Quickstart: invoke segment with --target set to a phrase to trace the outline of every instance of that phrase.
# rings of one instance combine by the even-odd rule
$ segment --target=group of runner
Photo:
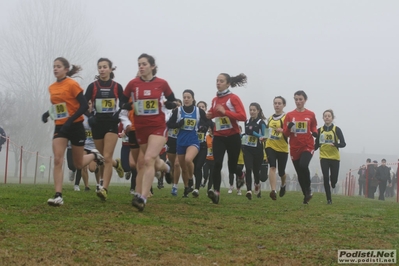
[[[138,74],[123,90],[122,86],[113,80],[114,76],[112,62],[106,58],[100,58],[97,63],[99,74],[94,82],[90,84],[84,94],[77,82],[70,78],[79,71],[80,67],[72,65],[64,58],[59,57],[54,60],[54,74],[58,81],[49,86],[51,108],[41,116],[44,123],[49,116],[56,122],[53,140],[55,196],[47,201],[50,206],[59,206],[63,204],[62,191],[62,164],[68,141],[70,141],[73,163],[78,170],[93,162],[89,168],[98,174],[96,194],[103,200],[107,199],[113,166],[120,177],[131,168],[137,170],[132,205],[140,211],[144,210],[155,176],[160,177],[164,172],[166,183],[173,183],[171,193],[176,197],[179,178],[181,173],[184,185],[183,198],[192,193],[193,197],[198,197],[200,188],[208,185],[207,194],[214,204],[219,204],[223,162],[226,151],[230,184],[232,186],[236,175],[237,194],[241,194],[241,187],[245,182],[247,189],[246,197],[252,200],[252,175],[254,179],[254,194],[260,197],[261,168],[266,157],[270,166],[269,178],[272,190],[269,195],[273,200],[277,200],[276,175],[276,168],[281,179],[280,197],[285,195],[285,170],[289,151],[305,198],[302,203],[307,204],[311,198],[309,163],[315,149],[320,147],[323,173],[329,178],[328,172],[331,167],[331,186],[335,186],[339,160],[338,147],[344,147],[345,143],[341,129],[332,124],[333,114],[331,110],[327,110],[323,115],[326,125],[318,130],[314,113],[304,107],[308,97],[304,91],[297,91],[294,95],[296,109],[286,114],[284,112],[286,101],[281,95],[273,99],[275,114],[266,119],[259,103],[251,103],[249,107],[250,116],[247,120],[246,111],[239,97],[229,90],[247,83],[246,75],[231,76],[225,73],[218,74],[216,82],[217,93],[208,110],[205,102],[201,101],[196,104],[195,95],[192,90],[183,90],[182,101],[177,100],[166,80],[156,77],[157,69],[154,57],[144,53],[138,57]],[[130,149],[130,154],[126,164],[126,152],[122,160],[112,158],[118,138],[118,126],[120,120],[122,127],[122,134]],[[238,122],[244,122],[245,127],[242,135]],[[164,154],[166,144],[167,159],[162,160],[159,154]],[[244,162],[239,163],[240,152],[243,154]],[[93,113],[89,108],[90,103],[93,107]]]

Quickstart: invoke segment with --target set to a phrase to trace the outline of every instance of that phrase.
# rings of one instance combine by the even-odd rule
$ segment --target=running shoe
[[[169,184],[173,183],[172,182],[171,171],[172,170],[171,165],[169,161],[164,162],[169,166],[170,170],[169,169],[169,173],[165,172],[165,181]]]
[[[196,189],[192,192],[193,197],[196,198],[199,196],[199,191],[200,190]]]
[[[258,195],[260,192],[261,187],[260,184],[254,184],[255,189],[254,192],[255,195]]]
[[[189,179],[188,182],[188,187],[192,188],[194,184],[194,183],[193,179]]]
[[[106,189],[101,187],[96,193],[97,195],[102,201],[106,201],[107,199],[107,191]]]
[[[155,174],[155,178],[159,180],[160,179],[162,175],[161,171],[156,171]]]
[[[311,189],[309,189],[305,195],[305,200],[307,203],[312,199],[313,195],[311,191]]]
[[[85,187],[85,191],[88,192],[86,191],[90,191],[90,187]]]
[[[242,187],[245,183],[245,172],[243,172],[242,176],[237,178],[236,183],[236,185],[238,189]]]
[[[130,193],[131,195],[135,195],[135,190],[134,189],[130,189]]]
[[[125,179],[128,180],[131,178],[131,173],[132,175],[131,171],[127,172],[125,174]]]
[[[248,199],[249,200],[253,199],[252,198],[252,191],[248,190],[250,191],[247,191],[246,196]]]
[[[123,178],[124,174],[124,171],[122,166],[121,159],[119,158],[117,159],[115,159],[115,160],[117,164],[115,167],[114,167],[117,173],[120,178]]]
[[[143,211],[145,207],[145,203],[143,199],[140,197],[134,196],[132,200],[132,206],[138,209],[138,211],[142,212]]]
[[[158,183],[157,188],[160,189],[164,188],[164,186],[162,180],[160,180],[162,179],[158,180]]]
[[[282,197],[285,195],[286,191],[286,185],[285,185],[281,187],[279,192],[279,196]]]
[[[269,195],[272,200],[276,200],[277,198],[277,192],[274,190],[272,190]]]
[[[242,194],[241,190],[239,188],[237,191],[237,195],[241,196]]]
[[[80,191],[79,185],[74,185],[74,191]]]
[[[177,196],[178,188],[176,187],[172,187],[171,193],[173,196]]]
[[[332,203],[332,200],[328,200],[327,203],[329,205],[333,204]]]
[[[183,198],[187,198],[189,193],[193,192],[193,188],[191,187],[185,187],[183,195]]]
[[[261,191],[259,191],[258,195],[257,193],[257,198],[261,198]]]
[[[232,186],[231,185],[228,191],[228,194],[231,194],[233,191],[234,187]]]
[[[73,182],[75,178],[75,174],[76,172],[71,171],[73,170],[69,170],[69,181]]]
[[[205,183],[202,183],[200,186],[204,188],[205,187]]]
[[[49,200],[47,202],[49,206],[55,206],[55,207],[63,205],[64,201],[63,203],[63,198],[59,196],[55,197],[54,195],[54,198],[47,199]]]
[[[95,155],[95,161],[98,163],[96,164],[102,165],[104,162],[104,158],[97,149],[92,149],[90,152]]]
[[[212,201],[214,204],[218,204],[219,203],[220,193],[217,191],[215,191],[211,189],[208,192],[208,196]]]

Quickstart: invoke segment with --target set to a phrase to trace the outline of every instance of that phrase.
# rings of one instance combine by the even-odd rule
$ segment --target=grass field
[[[227,190],[222,191],[220,205],[211,204],[205,194],[205,190],[201,190],[199,198],[181,198],[182,188],[178,197],[171,197],[169,186],[161,190],[154,189],[155,196],[150,198],[144,211],[140,213],[131,206],[131,199],[128,186],[111,186],[108,201],[102,203],[96,196],[94,190],[77,192],[73,191],[73,185],[64,186],[64,205],[60,207],[51,207],[46,204],[47,199],[53,195],[53,185],[1,185],[0,187],[0,265],[337,265],[337,249],[399,249],[399,204],[392,201],[384,202],[357,197],[333,196],[333,205],[326,205],[325,194],[315,194],[308,206],[301,203],[303,198],[299,192],[287,192],[286,196],[275,201],[270,200],[266,191],[261,199],[255,198],[250,201],[243,196],[227,194]]]

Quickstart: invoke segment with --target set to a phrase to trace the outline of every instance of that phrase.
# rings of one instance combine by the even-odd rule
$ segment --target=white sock
[[[171,169],[169,165],[165,163],[165,164],[167,167],[166,173],[170,173],[170,169]]]
[[[177,184],[173,184],[173,187],[176,188],[179,186]]]

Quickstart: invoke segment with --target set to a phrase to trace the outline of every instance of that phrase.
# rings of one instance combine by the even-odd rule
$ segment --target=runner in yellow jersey
[[[283,127],[285,116],[285,114],[283,110],[286,105],[286,100],[281,96],[276,96],[273,101],[273,106],[276,113],[270,117],[267,122],[268,134],[267,133],[266,150],[265,148],[270,167],[269,174],[269,180],[271,188],[270,196],[273,200],[277,200],[276,183],[276,167],[278,167],[278,173],[281,179],[281,186],[279,194],[280,198],[284,196],[286,191],[286,175],[285,170],[288,158],[288,147],[287,138],[283,134]]]
[[[323,112],[323,119],[325,123],[324,126],[318,129],[318,135],[315,141],[315,151],[320,147],[320,163],[322,171],[324,182],[324,186],[326,194],[327,200],[327,204],[332,204],[330,182],[331,180],[331,186],[334,190],[336,184],[338,180],[338,176],[340,163],[340,159],[339,148],[342,148],[346,146],[345,140],[341,129],[333,124],[334,116],[334,112],[330,109]]]

